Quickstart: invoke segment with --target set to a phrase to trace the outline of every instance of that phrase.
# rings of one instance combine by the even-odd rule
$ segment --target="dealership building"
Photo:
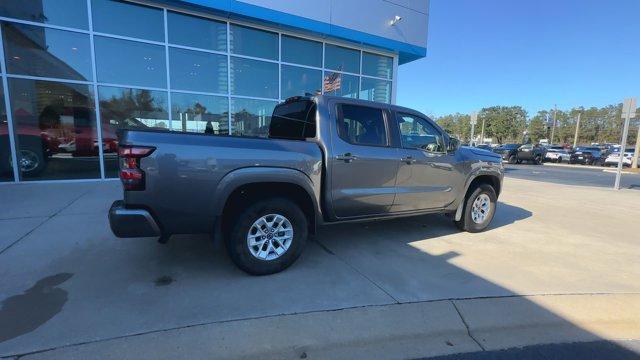
[[[0,69],[2,81],[0,88],[0,182],[105,179],[117,177],[117,130],[125,128],[159,129],[230,136],[265,136],[274,106],[290,96],[328,94],[391,103],[395,103],[398,66],[426,56],[428,0],[168,0],[160,1],[74,0],[9,0],[0,2]]]

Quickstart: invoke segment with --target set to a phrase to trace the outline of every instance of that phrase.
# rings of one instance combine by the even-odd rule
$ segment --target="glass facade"
[[[267,135],[273,108],[287,97],[320,93],[385,102],[393,101],[394,57],[373,51],[246,24],[120,0],[24,0],[3,2],[0,6],[0,67],[2,82],[0,89],[0,182],[21,181],[108,178],[117,176],[117,130],[125,128],[149,128],[157,130],[192,132],[217,135],[263,137]]]

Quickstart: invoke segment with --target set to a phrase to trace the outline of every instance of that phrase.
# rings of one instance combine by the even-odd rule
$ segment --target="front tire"
[[[516,164],[517,160],[517,157],[515,155],[511,155],[510,157],[509,155],[508,162],[510,164]]]
[[[473,233],[480,232],[486,229],[491,222],[495,213],[497,202],[497,196],[493,187],[486,184],[480,184],[465,200],[462,216],[460,220],[455,222],[456,226],[461,230]]]
[[[257,202],[244,210],[236,219],[229,234],[225,239],[228,253],[233,262],[242,270],[253,275],[264,275],[276,273],[285,269],[295,262],[302,252],[306,244],[308,233],[307,218],[298,205],[285,198],[272,198]]]

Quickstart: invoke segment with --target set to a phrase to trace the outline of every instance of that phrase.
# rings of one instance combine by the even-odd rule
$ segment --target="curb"
[[[417,358],[478,351],[502,349],[538,344],[592,341],[597,340],[640,339],[640,294],[589,294],[585,295],[547,295],[448,300],[386,305],[223,322],[172,329],[65,347],[24,355],[20,359],[82,359],[89,358],[120,359],[227,358],[241,359],[272,358],[290,359]]]

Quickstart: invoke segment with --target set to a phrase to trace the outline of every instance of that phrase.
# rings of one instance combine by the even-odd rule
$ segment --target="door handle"
[[[350,153],[344,153],[346,154],[335,156],[336,160],[345,161],[343,162],[349,163],[357,159],[357,156],[354,155]]]
[[[416,163],[417,160],[411,156],[408,156],[404,158],[401,158],[401,161],[404,162],[409,165]]]

